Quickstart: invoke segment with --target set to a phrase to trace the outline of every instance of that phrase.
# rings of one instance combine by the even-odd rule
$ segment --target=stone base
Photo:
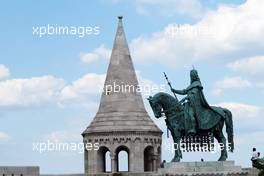
[[[185,176],[194,175],[230,175],[234,176],[241,175],[248,175],[250,174],[246,171],[244,169],[243,171],[241,166],[235,166],[235,162],[233,161],[212,161],[208,162],[189,162],[169,163],[165,163],[164,168],[159,168],[158,173],[162,175],[174,176],[187,175]]]
[[[143,173],[131,172],[109,173],[86,174],[70,174],[40,175],[43,176],[191,176],[189,175],[196,176],[258,176],[258,170],[253,168],[243,168],[240,166],[236,166],[234,161],[228,161],[220,162],[216,161],[213,161],[209,162],[189,162],[169,163],[165,163],[164,168],[159,168],[157,172],[141,172]]]
[[[161,175],[156,172],[143,172],[139,173],[133,172],[121,172],[117,173],[109,173],[93,174],[89,174],[84,176],[163,176]]]
[[[10,175],[19,176],[39,176],[39,174],[40,170],[38,166],[0,166],[0,176],[12,176]]]

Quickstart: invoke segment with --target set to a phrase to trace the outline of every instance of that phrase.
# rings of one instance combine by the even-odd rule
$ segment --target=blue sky
[[[245,167],[250,166],[249,158],[252,146],[257,146],[263,154],[261,148],[264,144],[260,139],[264,134],[261,116],[264,111],[263,101],[264,89],[264,50],[263,39],[264,19],[262,10],[264,6],[262,0],[240,0],[226,1],[217,0],[201,1],[197,0],[141,1],[114,0],[110,1],[100,1],[49,1],[41,2],[29,1],[25,2],[17,1],[9,1],[1,2],[0,11],[1,26],[0,31],[0,104],[0,165],[40,165],[42,173],[74,173],[83,171],[83,155],[76,152],[49,152],[41,154],[32,150],[32,143],[49,140],[68,141],[82,141],[80,134],[93,118],[99,104],[100,98],[98,91],[98,86],[102,85],[109,60],[109,56],[117,27],[117,16],[122,14],[127,39],[138,76],[142,84],[166,84],[161,72],[166,71],[174,87],[180,89],[189,85],[189,72],[192,64],[197,68],[204,87],[205,94],[210,104],[216,104],[230,109],[233,113],[235,126],[236,152],[229,157]],[[33,27],[49,25],[64,26],[98,26],[100,30],[100,35],[91,35],[83,37],[65,35],[59,36],[53,35],[40,37],[33,34]],[[184,154],[184,161],[199,160],[203,154]],[[177,25],[186,30],[182,34],[168,33],[169,29],[177,29]],[[149,111],[153,119],[165,132],[164,121],[154,119],[151,111]],[[219,156],[208,154],[203,158],[207,160],[216,160]],[[163,159],[170,160],[169,153],[163,153]],[[151,109],[146,102],[146,109]]]

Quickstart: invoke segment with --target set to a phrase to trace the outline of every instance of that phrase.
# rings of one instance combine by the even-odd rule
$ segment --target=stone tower
[[[161,152],[162,132],[154,123],[146,111],[143,102],[141,94],[137,91],[135,91],[138,87],[138,83],[128,46],[123,28],[121,15],[118,22],[118,26],[109,64],[103,92],[101,98],[99,109],[92,122],[82,134],[84,143],[95,144],[99,145],[99,150],[86,150],[84,151],[85,171],[86,175],[94,175],[106,172],[106,153],[110,153],[111,163],[111,172],[114,173],[119,171],[118,159],[120,151],[125,151],[127,154],[128,162],[128,172],[135,172],[140,173],[148,171],[156,171],[161,161]],[[123,85],[123,89],[121,91],[117,89],[111,90],[114,85]]]

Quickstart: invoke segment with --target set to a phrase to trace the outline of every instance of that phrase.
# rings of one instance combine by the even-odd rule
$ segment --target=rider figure
[[[199,121],[197,117],[200,112],[196,112],[201,110],[200,105],[210,108],[210,107],[204,97],[202,90],[203,88],[199,78],[197,70],[193,69],[190,72],[190,76],[191,84],[186,89],[180,90],[176,90],[172,88],[171,91],[177,94],[183,95],[187,95],[186,97],[181,100],[181,102],[185,102],[184,104],[184,108],[185,120],[187,121],[186,130],[187,135],[192,135],[196,133],[197,128],[199,128]],[[184,101],[187,100],[186,102]]]

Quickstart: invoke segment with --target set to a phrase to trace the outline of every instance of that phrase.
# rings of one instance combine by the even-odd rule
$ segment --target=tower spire
[[[105,166],[105,155],[108,150],[110,152],[111,160],[111,169],[112,173],[119,172],[118,158],[120,151],[126,151],[128,155],[128,162],[127,167],[129,172],[142,173],[145,171],[156,171],[161,161],[161,154],[162,132],[155,124],[146,112],[140,92],[136,91],[135,88],[138,88],[138,82],[123,28],[122,20],[122,16],[118,16],[118,25],[109,65],[100,104],[99,109],[93,120],[82,134],[85,147],[88,143],[99,144],[99,150],[85,150],[84,156],[85,168],[85,173],[89,175],[100,175],[101,173],[106,171]],[[155,156],[155,160],[149,161]]]
[[[118,16],[118,26],[116,34],[112,52],[105,82],[104,87],[104,91],[101,98],[101,102],[99,112],[121,111],[123,112],[132,111],[136,112],[137,111],[145,111],[142,98],[140,92],[137,91],[138,86],[138,82],[133,64],[128,46],[125,35],[122,22],[122,16]]]
[[[123,17],[119,15],[118,20],[118,25],[108,68],[106,78],[104,85],[104,91],[101,96],[100,106],[95,118],[85,132],[96,130],[97,131],[106,130],[110,129],[105,126],[104,125],[109,123],[109,121],[115,122],[115,126],[111,129],[116,130],[142,130],[147,129],[160,132],[158,128],[150,118],[145,109],[143,101],[141,94],[138,90],[138,86],[139,86],[135,71],[126,39],[125,34],[123,27],[122,21]],[[102,122],[106,120],[106,123]]]

